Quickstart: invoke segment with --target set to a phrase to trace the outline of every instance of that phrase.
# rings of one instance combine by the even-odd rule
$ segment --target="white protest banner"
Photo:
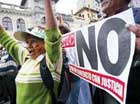
[[[62,40],[63,44],[62,46],[66,49],[66,52],[69,59],[70,72],[74,74],[87,81],[95,86],[100,88],[104,90],[110,94],[122,104],[125,104],[127,85],[129,73],[133,56],[134,52],[135,44],[135,35],[131,33],[126,29],[125,25],[128,24],[134,24],[134,20],[132,12],[132,9],[130,9],[126,11],[93,24],[86,26],[75,31],[69,33],[63,36]]]

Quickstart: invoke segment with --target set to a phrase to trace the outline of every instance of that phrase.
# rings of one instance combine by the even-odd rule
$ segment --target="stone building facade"
[[[27,28],[42,24],[43,24],[48,21],[45,21],[44,10],[44,0],[22,0],[20,6],[9,4],[7,4],[0,2],[0,21],[1,25],[5,28],[7,32],[11,34],[11,35],[16,31],[26,30]],[[87,22],[85,19],[84,19],[77,17],[76,17],[73,15],[68,15],[57,13],[55,13],[55,3],[59,0],[53,0],[53,9],[59,23],[59,17],[62,17],[63,23],[64,24],[66,25],[72,30],[76,29],[88,23]]]
[[[44,14],[43,0],[22,0],[20,6],[15,5],[11,4],[4,3],[0,2],[0,24],[4,27],[6,31],[12,35],[15,31],[23,31],[30,27],[36,26],[37,25],[44,24],[45,21]],[[54,4],[56,3],[54,2],[53,2]]]
[[[26,30],[26,28],[32,26],[32,22],[30,21],[31,19],[31,15],[32,15],[30,11],[30,8],[26,8],[22,9],[21,8],[20,6],[12,5],[10,4],[0,3],[0,23],[5,29],[5,30],[11,34],[15,31]]]

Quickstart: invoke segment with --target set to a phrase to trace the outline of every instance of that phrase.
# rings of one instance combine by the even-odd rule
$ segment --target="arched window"
[[[19,18],[18,20],[17,18],[17,31],[25,31],[26,30],[25,25],[25,21],[23,19]]]
[[[41,20],[41,24],[45,24],[46,22],[46,21],[45,17],[42,17]]]
[[[12,21],[11,18],[7,17],[4,17],[2,20],[2,24],[5,29],[5,30],[10,31],[14,30],[13,29]]]

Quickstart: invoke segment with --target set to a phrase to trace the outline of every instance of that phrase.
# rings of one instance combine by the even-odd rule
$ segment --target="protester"
[[[65,34],[70,32],[70,29],[65,25],[61,24],[59,25],[59,29],[61,33],[61,34]]]
[[[140,25],[139,26],[138,24],[140,24],[140,10],[139,8],[133,8],[134,17],[135,21],[137,24],[137,25],[132,25],[128,26],[128,29],[136,34],[136,46],[135,53],[132,64],[130,71],[129,79],[128,82],[127,93],[126,104],[140,104],[140,92],[139,94],[140,90],[140,80],[139,82],[140,76],[139,78],[140,73],[139,68],[140,70],[140,50],[139,52],[140,46]],[[102,5],[102,10],[106,15],[106,17],[108,17],[116,14],[128,9],[129,8],[128,5],[130,1],[131,0],[102,0],[101,7]],[[117,100],[110,95],[105,92],[103,92],[98,90],[100,94],[102,92],[102,95],[100,96],[99,97],[97,104],[119,104],[119,102],[117,102]],[[99,99],[104,99],[102,100]]]
[[[16,104],[16,89],[15,82],[15,78],[17,74],[19,66],[16,63],[12,58],[3,47],[1,47],[0,54],[0,104],[3,103],[9,102],[11,104]]]
[[[65,55],[67,54],[64,48],[62,49],[63,51],[63,66],[61,74],[61,78],[60,87],[61,90],[59,91],[62,91],[58,93],[58,104],[76,104],[78,102],[78,98],[80,91],[80,86],[79,81],[80,83],[80,78],[69,72],[69,68],[68,64],[69,60],[67,56]],[[70,30],[66,25],[60,24],[59,26],[60,32],[64,35],[69,32],[70,32]]]
[[[62,81],[61,79],[62,84],[60,84],[62,89],[61,92],[60,94],[59,92],[58,102],[61,104],[86,104],[84,103],[88,104],[92,104],[90,92],[89,83],[85,81],[82,79],[81,79],[75,75],[69,72],[69,68],[67,65],[68,68],[62,68],[62,76],[65,76],[65,78],[63,77],[61,77]],[[70,32],[69,28],[65,25],[61,24],[60,26],[59,24],[59,28],[62,34],[65,36],[66,33]],[[64,48],[63,50],[63,66],[69,62],[70,61],[66,55],[67,54]]]
[[[61,74],[61,78],[59,86],[58,94],[57,101],[58,104],[66,104],[67,101],[71,92],[72,88],[71,89],[72,79],[72,75],[69,71],[69,67],[68,64],[69,60],[67,56],[66,55],[66,50],[63,48],[62,47],[63,58],[63,62]],[[60,31],[63,35],[71,31],[70,30],[66,25],[65,25],[61,23],[59,26],[59,29]],[[63,44],[61,45],[63,46]]]
[[[53,103],[53,99],[51,99],[51,95],[50,90],[47,89],[42,81],[41,75],[39,70],[40,62],[44,57],[45,55],[46,62],[48,67],[51,72],[54,82],[54,88],[55,94],[57,93],[57,89],[59,84],[60,75],[62,64],[61,58],[62,59],[60,44],[61,42],[61,35],[58,29],[52,10],[51,4],[51,0],[45,0],[45,14],[47,23],[46,24],[46,28],[45,32],[42,28],[38,27],[33,28],[31,31],[21,32],[16,32],[14,35],[17,40],[24,41],[28,44],[26,49],[17,44],[15,40],[10,37],[1,26],[0,29],[0,42],[6,49],[10,54],[16,61],[17,63],[21,65],[21,68],[16,78],[16,82],[17,98],[16,100],[17,104],[49,104]]]

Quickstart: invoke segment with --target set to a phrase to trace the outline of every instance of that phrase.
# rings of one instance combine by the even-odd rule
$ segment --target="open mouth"
[[[29,52],[30,57],[31,56],[34,55],[34,51],[32,50],[28,50]]]

